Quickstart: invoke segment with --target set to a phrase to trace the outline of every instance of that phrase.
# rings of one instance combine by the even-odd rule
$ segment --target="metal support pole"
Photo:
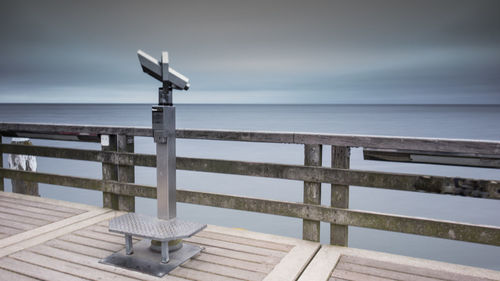
[[[153,107],[153,129],[154,139],[156,143],[157,163],[157,192],[158,218],[168,220],[176,217],[176,147],[175,124],[175,106],[158,105]],[[167,88],[171,95],[172,88]]]
[[[331,184],[331,206],[338,208],[349,208],[349,185],[343,185]],[[332,168],[350,169],[350,147],[336,146],[332,146],[331,160]],[[335,245],[348,247],[348,226],[334,224],[330,224],[330,244]]]
[[[130,235],[126,234],[125,237],[126,254],[126,255],[130,255],[133,254],[133,244],[132,235]]]
[[[169,260],[169,256],[168,243],[169,245],[168,241],[162,241],[161,244],[161,263],[167,263]]]
[[[322,166],[322,145],[318,144],[316,145],[308,144],[304,144],[304,164],[307,166]],[[304,203],[309,204],[321,205],[321,183],[317,182],[304,182],[304,192],[303,199]],[[303,222],[303,239],[313,241],[320,242],[320,222],[304,219]]]

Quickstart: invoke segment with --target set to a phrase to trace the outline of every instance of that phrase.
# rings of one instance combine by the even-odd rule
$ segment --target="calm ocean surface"
[[[177,128],[196,128],[364,134],[500,140],[500,106],[361,105],[177,105]],[[350,208],[380,212],[500,226],[500,201],[358,187],[352,186],[350,196]],[[500,249],[496,247],[366,229],[350,227],[349,246],[500,270]],[[151,105],[144,104],[128,105],[36,105],[0,104],[0,122],[25,122],[141,126],[151,126]],[[302,182],[293,181],[178,171],[178,188],[258,197],[296,202],[302,201]],[[177,144],[178,156],[299,164],[303,164],[303,147],[299,145],[224,142],[178,139]],[[179,217],[189,220],[301,238],[302,222],[298,219],[184,204],[178,204]],[[361,150],[354,149],[351,156],[351,168],[360,169],[468,177],[500,180],[499,170],[428,165],[388,163],[362,160]],[[80,161],[50,159],[38,157],[38,171],[95,178],[101,178],[101,167],[97,163]],[[101,206],[102,200],[100,192],[40,184],[41,196]],[[136,171],[136,183],[153,185],[156,181],[154,169],[138,167]],[[152,215],[156,214],[156,200],[137,198],[137,212]],[[35,140],[34,144],[99,149],[99,144],[59,142]],[[152,139],[136,137],[136,152],[153,154],[155,150]],[[329,226],[322,223],[322,243],[329,243]],[[324,183],[322,195],[324,205],[328,205],[329,185]],[[326,167],[330,162],[330,147],[324,147],[323,162]],[[10,181],[6,179],[6,188],[10,191]]]

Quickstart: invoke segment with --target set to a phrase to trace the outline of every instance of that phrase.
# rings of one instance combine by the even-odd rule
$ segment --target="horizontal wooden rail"
[[[382,161],[397,162],[416,163],[442,165],[463,166],[489,168],[500,168],[500,156],[493,157],[489,155],[472,155],[460,153],[434,153],[423,151],[378,149],[363,149],[364,160],[371,160]]]
[[[477,154],[500,155],[500,141],[428,138],[381,136],[357,135],[278,132],[239,131],[221,130],[208,130],[180,129],[177,132],[177,138],[214,140],[278,143],[307,144],[318,144],[340,146],[391,149],[404,149],[437,152],[449,152]],[[109,134],[152,137],[152,128],[139,127],[101,126],[79,125],[41,124],[13,123],[0,123],[0,134],[7,136],[14,136],[24,133],[31,133],[52,135],[56,134],[71,135],[92,135]]]
[[[398,190],[437,193],[496,199],[500,199],[500,183],[495,181],[450,177],[368,171],[305,166],[284,164],[266,163],[224,160],[177,157],[177,168],[181,170],[242,175],[275,178],[293,180],[362,186]],[[11,153],[81,160],[94,161],[119,165],[130,165],[156,167],[156,156],[145,154],[106,152],[98,150],[89,150],[40,146],[29,146],[10,144],[1,144],[0,149],[5,153]]]
[[[320,221],[342,225],[348,225],[397,232],[427,236],[492,245],[500,247],[500,227],[459,223],[455,222],[394,215],[363,211],[328,207],[324,206],[236,196],[177,189],[177,196],[178,202],[263,213]],[[84,178],[4,169],[0,169],[0,177],[19,179],[57,185],[69,186],[87,189],[103,191],[121,195],[136,196],[150,198],[156,198],[156,188],[152,186]]]

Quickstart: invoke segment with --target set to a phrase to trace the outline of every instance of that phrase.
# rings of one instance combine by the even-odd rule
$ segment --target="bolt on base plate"
[[[133,252],[131,255],[127,255],[125,249],[115,253],[99,261],[101,263],[111,265],[144,273],[158,277],[161,277],[168,273],[183,263],[201,252],[203,248],[185,243],[183,245],[179,250],[169,253],[169,263],[161,263],[161,254],[150,250],[151,240],[145,239],[133,245]]]

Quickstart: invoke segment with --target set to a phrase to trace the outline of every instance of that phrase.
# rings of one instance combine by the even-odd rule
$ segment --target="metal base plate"
[[[179,250],[169,253],[169,262],[165,264],[160,263],[161,254],[153,251],[149,249],[151,242],[149,239],[145,239],[133,245],[134,254],[130,255],[126,255],[124,249],[109,256],[99,261],[100,263],[112,265],[144,273],[158,277],[161,277],[168,273],[192,257],[200,253],[203,248],[184,243],[182,247]]]

